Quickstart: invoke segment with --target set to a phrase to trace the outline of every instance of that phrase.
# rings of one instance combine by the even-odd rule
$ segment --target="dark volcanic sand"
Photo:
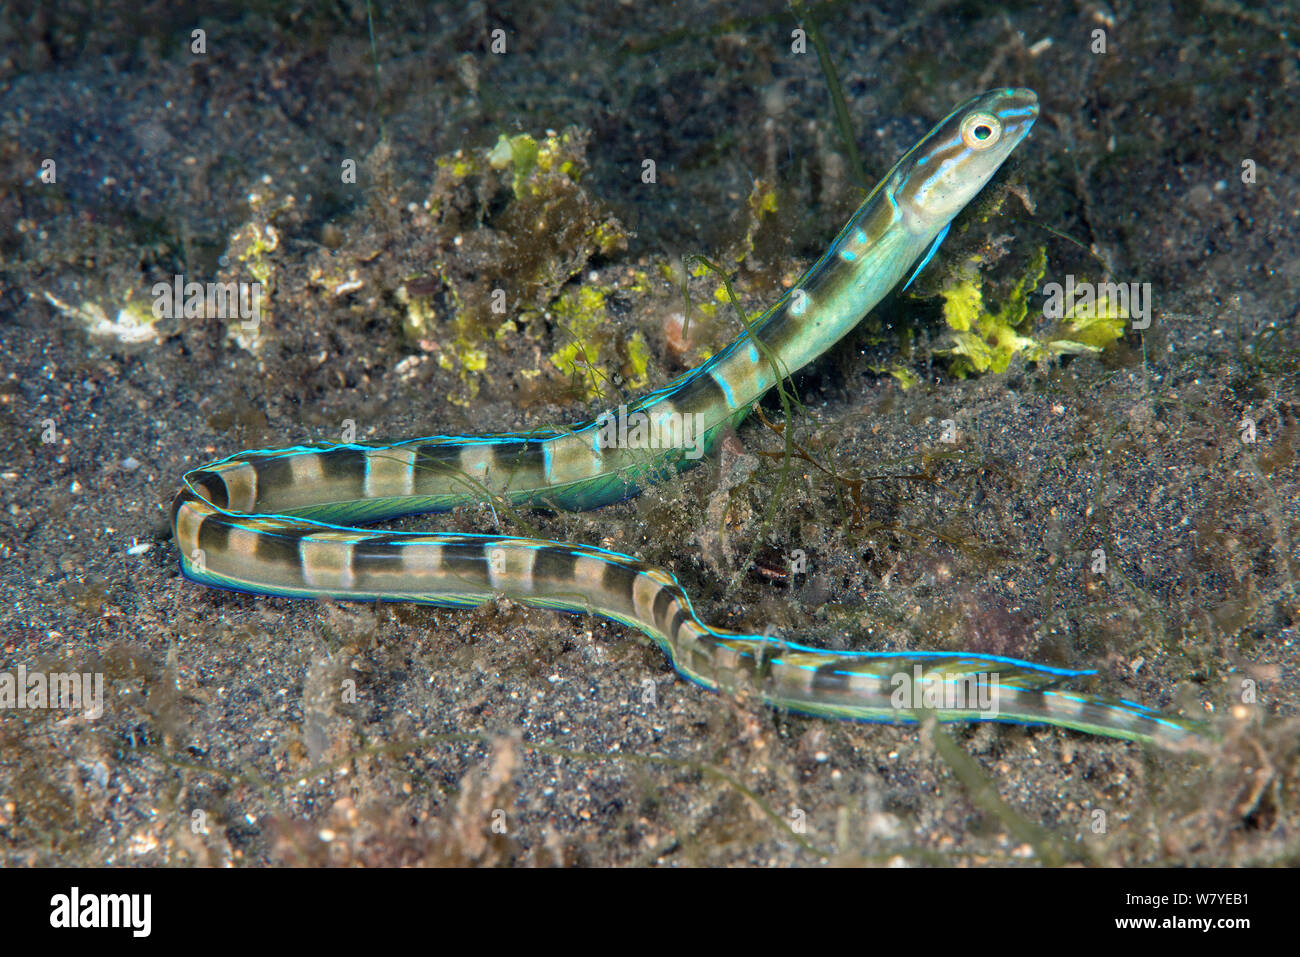
[[[1283,16],[1224,2],[1145,7],[1109,24],[1070,3],[1014,12],[941,3],[835,4],[820,11],[871,182],[936,119],[974,91],[1002,84],[1036,88],[1044,114],[999,181],[1028,191],[1034,215],[1013,198],[990,218],[968,209],[920,283],[795,380],[806,409],[785,485],[779,437],[753,418],[721,458],[629,504],[586,515],[500,514],[501,529],[607,545],[675,570],[709,622],[785,633],[834,648],[974,648],[1100,672],[1081,687],[1209,716],[1225,738],[1207,755],[1173,755],[1054,729],[988,726],[929,732],[795,717],[690,686],[640,634],[602,620],[530,610],[506,601],[474,612],[286,601],[210,591],[180,578],[165,511],[184,470],[235,450],[333,438],[350,418],[362,439],[513,429],[581,419],[601,406],[575,397],[547,359],[564,341],[548,305],[576,264],[534,295],[528,328],[483,343],[487,366],[471,387],[429,349],[452,349],[450,281],[465,290],[537,247],[503,226],[500,198],[444,193],[436,160],[493,146],[499,134],[587,131],[583,195],[634,233],[625,248],[578,258],[575,279],[606,292],[606,344],[644,337],[652,386],[682,371],[669,346],[679,256],[700,253],[734,268],[743,305],[754,314],[816,258],[857,203],[815,54],[791,54],[792,17],[755,4],[589,5],[587,10],[506,14],[445,3],[422,15],[376,6],[372,58],[363,3],[268,17],[219,7],[197,24],[148,1],[88,28],[82,3],[0,14],[0,491],[0,667],[103,673],[103,717],[27,709],[0,711],[0,863],[19,864],[352,863],[814,864],[818,862],[1204,864],[1296,862],[1298,793],[1297,506],[1298,74],[1295,38],[1281,39]],[[1100,273],[1152,284],[1153,324],[1095,355],[958,381],[949,375],[937,289],[946,268],[1006,237],[985,278],[1005,291],[1045,245],[1049,279]],[[156,341],[126,347],[49,303],[98,303],[109,318],[171,276],[238,278],[250,223],[273,224],[279,243],[251,259],[274,276],[260,354],[238,348],[215,320],[160,320]],[[403,334],[399,286],[416,284],[436,307],[422,344]],[[460,245],[421,208],[429,197],[463,202]],[[755,224],[747,203],[757,177],[776,189],[777,208]],[[492,512],[469,507],[428,523],[487,531]],[[739,328],[722,308],[700,333],[715,349]],[[798,548],[811,568],[790,587],[780,558]],[[718,282],[707,275],[690,283],[695,304],[710,302]],[[896,362],[921,379],[908,391],[881,371]],[[38,182],[39,161],[53,157],[58,183]],[[485,52],[495,28],[506,30],[506,54]],[[206,30],[206,55],[188,52],[193,28]],[[358,184],[340,184],[340,163],[356,160]],[[959,442],[940,442],[942,420],[956,420]],[[1096,28],[1107,29],[1108,53],[1088,49]],[[657,183],[641,182],[642,159],[656,159]],[[972,798],[987,777],[1001,803]],[[1088,571],[1097,547],[1108,555],[1105,574]],[[1259,701],[1240,706],[1247,678]]]

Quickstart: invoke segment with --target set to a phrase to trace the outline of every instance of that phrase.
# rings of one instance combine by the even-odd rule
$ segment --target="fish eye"
[[[962,120],[960,131],[962,139],[966,146],[975,150],[985,150],[997,143],[1001,136],[1002,128],[1000,121],[992,113],[978,112],[969,115]]]

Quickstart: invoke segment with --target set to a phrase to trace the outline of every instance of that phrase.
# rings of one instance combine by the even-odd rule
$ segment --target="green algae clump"
[[[996,310],[985,303],[984,284],[978,268],[982,260],[978,253],[968,259],[945,280],[940,292],[943,303],[943,317],[950,330],[951,347],[936,351],[953,357],[950,370],[955,377],[964,378],[971,373],[1004,372],[1017,354],[1031,363],[1059,355],[1101,351],[1122,335],[1127,313],[1119,304],[1102,299],[1089,310],[1070,309],[1046,334],[1034,336],[1028,300],[1047,272],[1046,250],[1040,246],[1023,274],[1011,287]]]
[[[490,375],[505,354],[539,355],[537,346],[551,340],[553,365],[568,382],[581,380],[583,395],[592,396],[597,383],[618,374],[630,383],[644,384],[648,352],[638,334],[627,339],[611,328],[604,309],[606,289],[565,290],[572,279],[581,276],[593,256],[610,256],[626,247],[627,233],[620,222],[578,184],[586,168],[587,131],[571,128],[560,134],[549,132],[540,140],[528,134],[501,135],[491,149],[461,150],[437,160],[435,182],[428,201],[437,252],[422,295],[407,295],[403,331],[409,340],[437,352],[440,366],[457,372],[463,386],[448,399],[463,406],[478,394],[481,376]],[[505,370],[508,376],[532,380],[543,370],[536,367]],[[430,308],[435,298],[441,309]]]
[[[631,389],[639,389],[648,383],[649,346],[640,332],[628,336],[610,323],[606,315],[606,296],[601,290],[585,285],[565,292],[552,306],[557,325],[568,341],[549,356],[552,364],[575,385],[578,392],[586,399],[604,398],[608,395],[607,382],[616,381]],[[610,369],[617,371],[618,380],[613,379]]]

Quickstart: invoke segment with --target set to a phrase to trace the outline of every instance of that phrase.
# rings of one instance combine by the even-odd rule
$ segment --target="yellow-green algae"
[[[899,383],[901,388],[905,391],[915,386],[921,381],[919,376],[910,368],[900,363],[896,362],[884,368],[877,367],[875,371],[885,371]]]
[[[537,165],[540,151],[536,140],[528,134],[522,134],[511,137],[501,134],[497,143],[487,154],[487,160],[492,169],[503,170],[512,167],[512,188],[516,197],[520,196],[528,177]]]
[[[578,384],[584,399],[604,398],[609,391],[606,386],[609,377],[606,371],[614,362],[626,388],[639,389],[648,383],[649,346],[639,331],[628,336],[610,324],[606,315],[606,296],[600,289],[588,285],[566,291],[551,307],[562,335],[569,340],[548,358],[569,379]]]
[[[274,218],[294,205],[293,196],[277,197],[271,203],[259,193],[249,195],[252,216],[232,234],[225,252],[225,261],[232,264],[217,278],[221,281],[245,278],[237,274],[225,275],[237,263],[263,287],[255,324],[249,326],[236,316],[227,326],[226,336],[240,347],[254,354],[259,352],[264,339],[259,333],[270,312],[270,300],[276,286],[276,271],[271,255],[279,249],[279,233],[271,223]]]
[[[775,184],[760,177],[754,180],[747,202],[749,221],[734,258],[738,262],[742,261],[753,253],[756,235],[762,225],[764,219],[778,211],[778,199]]]
[[[523,344],[549,335],[555,347],[549,377],[579,383],[584,396],[593,397],[601,391],[598,385],[616,372],[637,388],[647,382],[648,348],[639,333],[628,339],[612,330],[603,306],[608,287],[560,293],[571,279],[581,274],[592,254],[608,256],[626,247],[627,234],[621,224],[577,184],[585,168],[586,131],[573,128],[537,139],[527,134],[501,135],[492,149],[462,150],[438,159],[434,187],[426,206],[435,220],[438,246],[447,253],[428,268],[442,292],[440,305],[451,312],[447,323],[432,293],[406,294],[403,330],[409,339],[437,353],[440,366],[457,371],[462,385],[448,399],[462,405],[474,399],[498,349],[518,355]],[[515,369],[511,375],[535,380],[543,369]],[[556,325],[548,327],[548,316],[556,317]]]
[[[1018,353],[1030,362],[1068,353],[1099,352],[1122,335],[1127,313],[1121,306],[1103,300],[1094,304],[1092,316],[1076,317],[1074,308],[1053,328],[1039,338],[1033,335],[1033,318],[1029,313],[1029,299],[1047,271],[1046,250],[1041,246],[1032,258],[1025,273],[1012,287],[996,310],[988,308],[984,298],[984,286],[979,268],[983,260],[979,253],[970,257],[948,275],[941,290],[944,318],[951,331],[952,347],[936,351],[953,356],[950,372],[961,379],[971,373],[1003,372]]]

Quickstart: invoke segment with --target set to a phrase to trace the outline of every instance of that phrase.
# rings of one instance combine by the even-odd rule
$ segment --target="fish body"
[[[1026,89],[997,89],[972,98],[950,113],[898,161],[869,195],[816,263],[734,341],[706,362],[619,411],[642,426],[639,442],[613,441],[606,416],[565,429],[468,436],[438,435],[384,444],[309,445],[241,452],[187,473],[172,507],[172,522],[185,576],[202,584],[266,595],[417,602],[472,607],[502,594],[529,605],[604,616],[638,629],[659,643],[680,675],[713,690],[751,689],[773,706],[827,717],[909,724],[931,713],[940,720],[1042,723],[1178,748],[1200,741],[1197,722],[1158,713],[1137,703],[1060,690],[1060,683],[1089,674],[993,655],[941,652],[834,652],[776,638],[712,627],[701,621],[674,575],[623,554],[589,546],[500,535],[372,530],[354,525],[498,498],[521,504],[584,510],[619,501],[699,460],[778,380],[814,360],[850,331],[891,289],[926,265],[958,213],[984,186],[1031,128],[1038,114],[1037,95]]]

